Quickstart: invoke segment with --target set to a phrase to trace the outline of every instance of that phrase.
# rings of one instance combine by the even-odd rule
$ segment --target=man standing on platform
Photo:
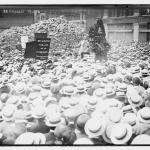
[[[103,22],[101,19],[98,19],[96,24],[90,28],[89,33],[90,43],[92,48],[92,52],[95,53],[95,61],[97,60],[101,61],[103,60],[107,61],[107,54],[110,48],[110,46],[108,42],[106,40],[105,36],[106,36],[104,27]]]

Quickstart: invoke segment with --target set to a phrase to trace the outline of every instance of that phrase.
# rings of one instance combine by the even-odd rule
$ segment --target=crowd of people
[[[46,62],[40,61],[29,60],[18,57],[14,57],[13,61],[6,58],[1,60],[0,67],[1,72],[0,79],[0,141],[1,145],[121,145],[150,144],[150,80],[149,73],[150,67],[149,60],[141,60],[134,62],[112,61],[108,60],[103,62],[95,61],[93,56],[88,54],[84,55],[84,58],[75,58],[71,54],[69,55],[54,57],[50,60]]]

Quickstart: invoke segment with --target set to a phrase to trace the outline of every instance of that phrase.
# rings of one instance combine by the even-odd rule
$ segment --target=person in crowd
[[[62,57],[56,56],[47,63],[22,60],[15,57],[14,60],[4,58],[4,60],[0,60],[0,67],[2,67],[0,78],[0,145],[16,145],[20,144],[27,145],[88,145],[128,145],[144,143],[149,145],[150,131],[150,106],[149,63],[148,58],[139,58],[140,61],[133,60],[128,63],[125,59],[120,58],[114,60],[111,55],[112,59],[108,60],[104,63],[96,61],[92,55],[87,56],[83,59],[72,57],[73,53]],[[129,48],[124,41],[123,43],[123,48],[120,41],[119,45],[114,49],[125,50]],[[79,54],[83,55],[85,49],[80,45],[82,49]],[[133,42],[132,45],[132,49],[136,50]],[[17,69],[20,64],[22,69]],[[147,140],[142,142],[142,138]],[[146,64],[142,63],[144,59]]]

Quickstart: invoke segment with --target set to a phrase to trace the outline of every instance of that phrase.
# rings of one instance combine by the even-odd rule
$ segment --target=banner
[[[38,49],[37,44],[37,42],[35,41],[31,42],[26,43],[26,50],[25,48],[24,58],[35,58],[36,56],[36,50]]]
[[[24,50],[26,48],[26,44],[28,41],[28,36],[21,36],[21,45]]]
[[[36,52],[36,59],[41,60],[47,60],[48,58],[49,51],[50,45],[50,43],[51,39],[49,38],[41,38],[37,39],[37,44],[38,48]]]
[[[35,41],[38,39],[43,38],[47,38],[47,33],[35,33]]]

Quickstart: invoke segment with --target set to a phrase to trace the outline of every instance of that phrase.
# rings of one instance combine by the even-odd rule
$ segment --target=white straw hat
[[[120,124],[115,124],[112,129],[111,136],[111,140],[113,144],[121,145],[119,144],[125,144],[129,141],[132,136],[132,127],[128,124],[122,123],[118,123]]]
[[[138,121],[142,122],[143,123],[150,123],[150,108],[149,107],[145,107],[141,109],[140,109],[137,114],[137,117]]]
[[[88,138],[80,138],[76,140],[73,145],[94,145],[94,143]]]
[[[142,134],[137,136],[132,140],[131,145],[150,145],[150,136],[146,134]]]
[[[105,120],[99,117],[95,118],[97,117],[95,117],[90,119],[86,122],[85,127],[85,132],[90,138],[94,138],[99,136],[103,134],[105,130],[106,124]]]

